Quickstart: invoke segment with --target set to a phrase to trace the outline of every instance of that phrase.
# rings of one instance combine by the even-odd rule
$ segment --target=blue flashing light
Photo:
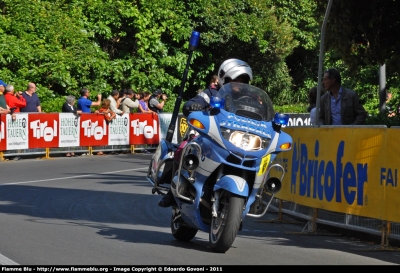
[[[274,118],[274,122],[277,124],[281,125],[285,125],[285,127],[288,123],[289,121],[289,117],[291,117],[287,114],[276,113]]]
[[[213,108],[217,108],[221,109],[221,108],[223,109],[224,108],[225,100],[221,98],[217,97],[213,97],[215,96],[211,97],[210,102],[210,106]]]
[[[197,48],[200,38],[200,33],[196,31],[192,31],[192,32],[189,43],[189,49],[193,51],[194,50]]]

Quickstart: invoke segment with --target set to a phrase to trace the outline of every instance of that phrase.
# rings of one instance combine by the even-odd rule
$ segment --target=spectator
[[[22,95],[22,91],[15,93],[14,86],[9,84],[9,85],[6,86],[4,95],[6,102],[9,107],[11,111],[16,113],[20,112],[20,109],[26,106],[26,101],[24,97]]]
[[[167,95],[163,94],[161,89],[156,89],[153,93],[153,94],[150,98],[148,104],[149,109],[158,114],[159,113],[161,113],[167,99]],[[162,102],[159,101],[159,100],[161,96]]]
[[[118,101],[120,94],[118,90],[112,90],[111,94],[109,95],[107,99],[110,101],[110,107],[109,105],[110,110],[117,114],[122,115],[123,113],[123,111],[119,109],[118,110],[120,101],[119,99]]]
[[[101,106],[101,108],[95,113],[103,114],[105,119],[107,123],[107,124],[113,120],[111,119],[115,119],[116,117],[116,113],[113,111],[111,109],[110,104],[111,106],[111,101],[108,99],[103,99]]]
[[[368,115],[361,103],[360,104],[358,95],[352,90],[346,88],[341,85],[341,77],[338,70],[332,68],[324,72],[323,82],[324,86],[327,91],[328,92],[321,97],[320,101],[319,124],[322,125],[363,125]]]
[[[68,97],[67,95],[66,101],[63,105],[62,108],[62,112],[65,113],[72,113],[76,115],[82,113],[82,111],[77,109],[77,108],[75,105],[75,96],[69,95]],[[74,152],[71,152],[66,154],[67,157],[74,157],[76,156]]]
[[[218,77],[217,75],[213,75],[210,81],[209,88],[210,89],[214,89],[218,91],[219,89],[218,81]]]
[[[86,88],[82,88],[80,92],[81,96],[78,100],[77,105],[78,110],[81,110],[83,114],[84,113],[91,113],[91,111],[90,107],[99,106],[100,106],[101,102],[102,95],[100,94],[97,95],[98,100],[95,102],[92,101],[88,99],[90,94],[89,90]]]
[[[108,124],[114,119],[116,118],[116,113],[114,112],[110,109],[111,101],[108,99],[103,99],[102,103],[100,108],[96,113],[104,115],[107,125]],[[104,156],[107,154],[105,154],[101,151],[100,151],[96,154],[100,156]]]
[[[218,79],[218,75],[213,75],[211,79],[208,87],[200,92],[200,90],[198,90],[197,95],[185,103],[182,109],[183,114],[186,116],[188,115],[190,111],[189,109],[195,109],[196,106],[200,108],[197,110],[199,110],[203,109],[209,106],[210,101],[211,97],[216,96],[219,89]],[[231,61],[233,60],[235,59],[231,59]],[[231,64],[233,63],[235,62],[231,62]],[[233,73],[232,71],[229,73]]]
[[[123,89],[119,91],[119,98],[120,100],[126,97],[126,94],[127,90],[125,89]]]
[[[151,96],[151,93],[147,91],[140,93],[140,98],[138,107],[139,113],[153,113],[154,116],[156,113],[149,109],[148,106],[148,102]],[[151,154],[150,153],[146,148],[145,150],[144,148],[143,153],[147,154]]]
[[[134,93],[132,89],[127,89],[126,92],[125,97],[121,99],[120,105],[120,109],[124,112],[122,113],[128,113],[128,114],[133,112],[132,110],[138,108],[139,104],[140,95]]]
[[[23,112],[42,112],[41,106],[40,104],[40,100],[36,93],[36,87],[35,83],[31,82],[29,82],[26,91],[22,93],[22,95],[24,98],[26,102],[26,106],[20,109],[22,113]]]
[[[315,87],[310,88],[308,95],[309,104],[310,104],[308,108],[307,109],[308,112],[310,112],[310,125],[315,125],[317,116],[316,115],[316,109],[317,91],[317,86],[313,86]],[[320,96],[324,95],[327,92],[322,87],[321,90]]]
[[[62,108],[62,112],[67,113],[81,114],[82,112],[80,109],[79,111],[75,105],[75,96],[69,95],[68,97],[67,95],[66,101],[63,105]]]
[[[396,110],[394,106],[393,108],[390,104],[390,102],[392,98],[392,93],[388,92],[386,94],[386,102],[385,104],[386,110],[388,113],[388,117],[392,117],[396,116]]]
[[[10,111],[5,99],[4,92],[5,92],[5,88],[6,84],[1,80],[0,81],[0,114],[6,114],[10,113]]]
[[[148,108],[148,102],[150,98],[151,94],[150,92],[146,91],[142,93],[141,93],[139,102],[139,106],[138,107],[139,113],[154,113],[153,111]]]

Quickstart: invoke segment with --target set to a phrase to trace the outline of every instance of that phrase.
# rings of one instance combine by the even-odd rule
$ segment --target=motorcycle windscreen
[[[255,120],[264,121],[272,121],[274,117],[274,111],[272,103],[269,97],[265,91],[254,86],[246,84],[241,83],[231,82],[221,87],[217,94],[217,97],[224,101],[224,105],[222,108],[227,111],[236,115],[247,117]]]

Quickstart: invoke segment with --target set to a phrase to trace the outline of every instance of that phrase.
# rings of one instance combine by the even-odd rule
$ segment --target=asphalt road
[[[170,210],[156,206],[160,196],[151,194],[151,186],[145,177],[151,155],[137,154],[100,156],[62,157],[50,159],[24,159],[17,161],[0,162],[0,265],[144,265],[148,266],[165,265],[371,265],[400,264],[400,252],[372,252],[373,245],[341,236],[308,236],[289,233],[302,231],[305,223],[290,224],[284,223],[268,223],[264,220],[276,219],[277,215],[270,211],[261,219],[248,217],[232,246],[225,254],[217,254],[208,249],[208,234],[200,231],[192,241],[184,243],[176,241],[170,231]]]

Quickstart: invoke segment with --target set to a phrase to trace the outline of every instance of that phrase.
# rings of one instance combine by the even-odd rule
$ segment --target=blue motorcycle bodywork
[[[265,115],[260,118],[253,114],[258,111],[252,111],[250,102],[244,102],[243,105],[250,105],[245,110],[239,109],[232,110],[232,107],[240,108],[240,104],[229,103],[230,95],[225,97],[224,108],[200,112],[192,112],[187,119],[189,126],[197,132],[197,136],[188,142],[182,153],[178,170],[173,176],[171,187],[173,193],[183,220],[189,226],[206,232],[210,232],[210,214],[213,209],[213,196],[220,191],[226,191],[245,200],[245,206],[241,215],[242,220],[248,215],[260,218],[260,214],[249,213],[252,206],[262,193],[267,180],[272,163],[279,152],[291,150],[283,144],[292,144],[292,137],[279,129],[281,124],[271,116],[272,106],[265,92]],[[174,152],[177,146],[162,140],[152,159],[147,177],[156,189],[163,189],[163,185],[159,181],[168,165],[172,162]],[[194,155],[199,161],[194,170],[186,170],[182,163],[187,155]],[[256,110],[261,106],[255,106]],[[248,116],[242,114],[248,112]]]

